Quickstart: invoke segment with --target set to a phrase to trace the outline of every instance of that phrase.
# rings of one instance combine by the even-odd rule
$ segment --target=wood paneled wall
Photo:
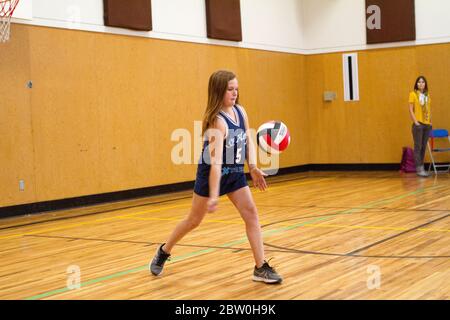
[[[36,192],[34,141],[31,102],[31,92],[26,85],[30,78],[30,49],[29,30],[25,28],[16,28],[12,25],[12,30],[17,40],[2,44],[0,48],[0,206],[32,202],[36,197]],[[25,191],[19,191],[19,182],[22,178],[25,182]],[[16,34],[15,29],[20,29]]]
[[[433,127],[450,128],[450,113],[447,109],[450,104],[450,96],[448,75],[450,71],[450,44],[435,45],[362,51],[358,53],[360,102],[343,102],[342,53],[316,55],[307,57],[307,69],[308,97],[307,102],[310,118],[311,136],[310,141],[311,163],[400,163],[402,146],[413,146],[408,108],[408,96],[418,75],[424,74],[427,78],[432,99],[432,109]],[[331,103],[323,101],[323,91],[337,91],[337,99]],[[448,156],[440,157],[441,161],[450,160]]]
[[[241,101],[249,114],[251,126],[257,128],[262,122],[281,118],[291,129],[293,145],[281,158],[281,167],[308,164],[308,126],[306,100],[301,88],[305,81],[305,58],[297,55],[219,46],[206,45],[21,25],[12,25],[13,36],[11,42],[1,47],[0,75],[2,83],[8,83],[0,93],[6,100],[2,101],[1,118],[7,125],[2,126],[1,161],[2,168],[0,206],[37,202],[194,180],[196,165],[174,165],[171,160],[171,150],[178,143],[171,141],[171,133],[178,128],[185,128],[194,133],[194,121],[201,121],[207,98],[207,85],[210,74],[217,69],[229,69],[235,71],[239,78]],[[19,192],[19,179],[25,179],[25,192]],[[33,89],[26,89],[26,81],[33,80]],[[193,164],[198,161],[192,156]]]
[[[218,69],[234,70],[239,78],[241,103],[246,107],[253,128],[270,119],[284,120],[291,132],[292,144],[281,157],[281,168],[312,163],[395,163],[401,160],[401,147],[412,144],[407,98],[417,74],[428,76],[433,102],[433,122],[435,126],[449,128],[450,114],[446,109],[450,104],[450,96],[448,75],[450,71],[450,44],[364,51],[359,53],[360,102],[343,103],[342,55],[338,53],[307,56],[230,47],[179,42],[12,24],[12,41],[0,47],[1,106],[0,111],[0,207],[110,192],[194,180],[196,165],[174,165],[171,160],[171,150],[178,143],[171,140],[171,133],[178,128],[185,128],[194,133],[194,121],[200,121],[205,107],[209,74]],[[337,100],[331,103],[323,102],[323,91],[337,91]],[[19,179],[25,180],[25,191],[19,191]],[[33,80],[33,89],[27,89],[26,82]]]

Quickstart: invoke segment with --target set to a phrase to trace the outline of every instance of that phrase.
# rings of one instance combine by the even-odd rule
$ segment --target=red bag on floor
[[[407,173],[412,172],[416,172],[416,168],[414,158],[414,152],[412,148],[407,147],[403,147],[403,151],[402,156],[400,171],[403,172]]]

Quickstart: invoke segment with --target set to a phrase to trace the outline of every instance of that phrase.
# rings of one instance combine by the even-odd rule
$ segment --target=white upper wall
[[[307,50],[334,49],[345,47],[360,45],[366,43],[365,14],[365,0],[303,0],[303,6],[304,22],[303,26],[304,42],[305,46],[302,48]]]
[[[416,18],[416,36],[417,40],[438,39],[444,40],[445,42],[450,41],[450,0],[415,0]]]
[[[166,34],[189,36],[189,37],[206,38],[207,32],[206,33],[205,0],[152,0],[152,17],[153,31],[157,33]]]
[[[15,22],[62,28],[67,28],[182,41],[225,45],[306,54],[339,51],[358,50],[371,48],[420,44],[450,42],[450,0],[416,0],[416,26],[417,40],[412,42],[399,42],[391,44],[373,45],[366,45],[365,0],[241,0],[241,14],[243,42],[235,42],[207,39],[206,33],[205,0],[152,0],[153,32],[134,31],[120,28],[105,27],[103,20],[103,0],[20,0],[15,16]]]
[[[252,44],[254,46],[258,45],[265,46],[273,46],[281,48],[301,49],[304,45],[303,40],[302,26],[303,22],[302,15],[302,0],[241,0],[241,15],[243,39],[244,43]]]
[[[150,37],[164,39],[226,45],[260,49],[299,53],[303,46],[302,37],[302,12],[301,8],[302,0],[241,0],[241,16],[243,36],[243,42],[235,42],[207,39],[206,23],[205,0],[152,0],[152,18],[153,30],[149,32],[141,32],[118,28],[105,27],[103,19],[103,0],[21,0],[20,6],[29,12],[27,17],[20,13],[15,15],[15,22],[63,28],[77,29],[100,32],[108,32],[120,34]],[[24,21],[19,18],[30,18],[32,10],[32,21]]]
[[[76,24],[81,28],[86,25],[103,25],[103,0],[29,0],[32,1],[33,18],[36,19],[65,22],[69,25]]]
[[[415,0],[416,36],[416,41],[408,42],[398,42],[390,44],[370,45],[366,45],[366,27],[365,0],[301,0],[302,4],[303,20],[303,47],[304,53],[326,52],[352,50],[360,50],[370,48],[435,43],[450,42],[450,0]]]
[[[13,18],[14,17],[19,17],[22,19],[27,19],[31,20],[32,18],[32,0],[20,0],[14,12]]]
[[[398,42],[390,44],[372,45],[366,45],[366,27],[365,0],[303,0],[303,10],[304,18],[303,33],[304,45],[303,49],[308,53],[353,50],[391,46],[396,46],[442,42],[450,42],[450,0],[415,0],[416,32],[416,41],[408,42]]]

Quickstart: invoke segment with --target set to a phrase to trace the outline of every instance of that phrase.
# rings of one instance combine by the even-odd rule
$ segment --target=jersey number
[[[242,152],[242,148],[243,147],[237,149],[236,162],[237,163],[239,163],[240,162],[242,157],[241,152]]]

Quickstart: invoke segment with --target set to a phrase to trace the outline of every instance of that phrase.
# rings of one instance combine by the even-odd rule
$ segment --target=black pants
[[[414,142],[414,155],[416,167],[421,167],[424,163],[424,158],[428,140],[431,130],[431,126],[424,124],[415,125],[413,122],[412,127],[412,131]]]

